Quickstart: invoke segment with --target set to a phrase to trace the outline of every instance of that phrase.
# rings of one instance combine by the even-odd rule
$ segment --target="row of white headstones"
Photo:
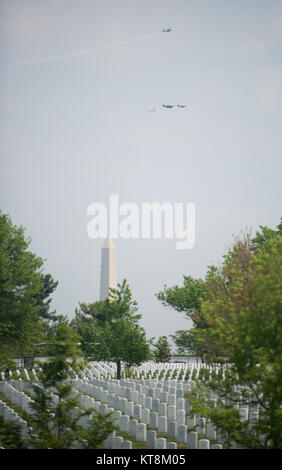
[[[144,442],[147,449],[177,449],[177,443],[184,444],[187,448],[194,449],[222,448],[225,442],[225,435],[210,422],[202,417],[189,414],[190,408],[184,394],[190,391],[196,384],[196,380],[177,380],[177,378],[165,380],[151,379],[125,379],[117,380],[113,378],[116,372],[115,364],[99,362],[91,364],[80,377],[72,379],[74,393],[79,394],[81,404],[85,409],[93,408],[103,414],[112,412],[112,419],[117,427],[128,439],[117,435],[118,431],[114,431],[104,442],[104,448],[123,449],[132,448],[132,441]],[[32,371],[31,376],[24,370],[24,379],[12,379],[0,382],[0,390],[10,403],[14,403],[28,414],[32,413],[30,406],[33,394],[32,383],[36,378],[36,370]],[[176,377],[183,368],[187,372],[188,364],[169,363],[161,364],[145,363],[134,371],[140,374],[172,369]],[[27,423],[18,416],[3,400],[0,404],[0,412],[8,421],[15,420],[20,424],[24,438],[32,432]],[[250,420],[250,424],[258,419],[258,409],[250,410],[245,406],[239,409],[242,421]],[[197,377],[201,368],[205,367],[211,372],[212,368],[202,364],[198,365],[194,364],[193,368],[194,372],[193,377]],[[89,420],[88,416],[81,418],[80,424],[87,429]],[[220,365],[212,367],[214,371],[219,372]],[[168,438],[158,437],[158,433],[164,434]],[[57,398],[54,393],[53,398],[55,403]]]
[[[161,363],[147,362],[138,367],[134,366],[130,368],[130,373],[136,380],[148,379],[154,377],[155,380],[169,376],[168,378],[172,379],[172,377],[177,380],[180,376],[185,377],[187,371],[194,371],[197,377],[201,368],[207,368],[208,366],[203,363],[198,364],[194,363],[189,364],[187,363]],[[89,377],[93,376],[97,378],[114,378],[116,375],[116,365],[112,363],[96,362],[92,362],[91,369],[87,371]],[[214,371],[217,373],[221,366],[217,363],[214,367]]]

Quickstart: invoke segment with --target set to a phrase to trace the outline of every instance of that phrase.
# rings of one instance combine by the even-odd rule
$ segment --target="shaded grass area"
[[[136,439],[132,436],[130,436],[125,432],[117,430],[116,433],[116,435],[124,438],[124,440],[128,440],[132,442],[132,448],[135,449],[146,449],[146,442],[136,441]]]
[[[124,438],[124,440],[128,440],[132,442],[132,448],[135,449],[146,449],[146,442],[138,441],[127,433],[122,431],[116,430],[116,435]],[[168,438],[167,434],[165,433],[161,433],[159,432],[155,429],[147,427],[147,431],[152,430],[156,431],[156,438],[165,438],[167,442],[173,442],[177,444],[177,449],[186,449],[186,444],[177,442],[175,438]]]

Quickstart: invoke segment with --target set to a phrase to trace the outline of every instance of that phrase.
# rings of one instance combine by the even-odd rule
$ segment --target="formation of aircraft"
[[[162,107],[166,109],[171,109],[175,107],[180,108],[186,108],[186,105],[184,104],[170,105],[172,104],[163,104]],[[172,31],[172,28],[170,27],[168,28],[163,28],[161,32],[168,33]],[[148,108],[147,111],[150,112],[155,112],[156,110],[156,108]]]
[[[186,108],[187,105],[183,104],[172,105],[170,104],[163,104],[162,107],[166,109],[171,109],[175,107],[181,108],[183,108],[181,109]],[[147,111],[150,112],[156,112],[156,108],[155,107],[153,108],[147,108]]]

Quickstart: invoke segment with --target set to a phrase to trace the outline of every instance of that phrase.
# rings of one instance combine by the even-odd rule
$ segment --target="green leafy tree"
[[[158,340],[154,345],[155,348],[154,355],[156,362],[169,362],[171,354],[171,348],[168,340],[166,336],[161,336]]]
[[[80,404],[80,397],[74,392],[71,380],[78,367],[78,358],[81,354],[79,343],[80,338],[71,327],[62,323],[57,326],[56,334],[53,338],[53,342],[48,345],[49,353],[53,358],[41,366],[42,370],[39,375],[39,381],[32,384],[35,394],[32,405],[34,411],[33,424],[33,431],[38,435],[38,439],[31,439],[32,446],[40,448],[97,448],[114,428],[108,415],[102,415],[90,409],[84,410]],[[81,417],[90,416],[89,427],[85,430],[80,423]]]
[[[203,356],[206,350],[206,345],[204,344],[202,345],[198,337],[196,328],[189,330],[180,330],[176,331],[174,335],[170,335],[177,348],[177,354],[194,354],[199,356]]]
[[[217,342],[222,350],[226,351],[232,368],[227,377],[217,388],[218,392],[232,404],[235,400],[241,404],[258,405],[260,410],[258,423],[253,428],[252,435],[247,429],[244,434],[239,428],[237,435],[232,438],[238,442],[244,438],[250,439],[244,444],[250,447],[269,447],[276,448],[281,447],[282,439],[282,346],[281,342],[282,332],[282,235],[270,238],[267,243],[252,251],[248,264],[244,264],[244,270],[240,262],[237,271],[234,267],[234,260],[244,260],[245,256],[239,256],[245,244],[237,243],[227,258],[224,270],[229,272],[230,280],[228,288],[228,295],[223,291],[217,290],[217,295],[212,300],[203,302],[202,312],[211,327],[209,331],[211,340]],[[218,419],[225,419],[225,410],[218,414]],[[230,417],[228,430],[232,429],[232,420]],[[220,427],[226,428],[224,421]],[[234,430],[236,422],[234,418]],[[235,393],[236,388],[240,389]]]
[[[270,229],[269,227],[265,226],[260,226],[259,229],[261,230],[256,232],[256,236],[252,239],[252,247],[254,252],[255,252],[262,248],[269,249],[270,243],[273,239],[276,239],[282,236],[282,217],[280,221],[280,222],[276,228],[277,229]]]
[[[202,298],[206,298],[208,292],[206,285],[206,281],[201,279],[195,279],[190,276],[183,276],[183,287],[176,286],[170,287],[164,286],[164,290],[156,294],[157,298],[161,301],[163,305],[174,308],[176,311],[185,313],[188,318],[192,319],[196,316],[199,311],[200,307],[200,302]]]
[[[50,305],[52,300],[50,296],[54,292],[58,285],[58,281],[54,281],[51,274],[42,274],[41,276],[42,286],[39,292],[34,296],[36,303],[36,305],[40,307],[37,313],[45,320],[51,320],[55,321],[57,317],[55,314],[57,312],[55,311],[50,312]]]
[[[23,355],[33,354],[33,344],[44,340],[48,323],[54,316],[54,312],[50,312],[50,296],[54,291],[57,285],[50,274],[43,274],[43,266],[44,262],[42,258],[29,251],[30,239],[26,237],[24,228],[13,225],[10,217],[0,211],[0,364],[1,368],[13,367],[12,357]]]
[[[209,326],[201,312],[201,302],[209,297],[210,293],[210,288],[211,282],[218,270],[213,266],[209,266],[205,279],[194,279],[190,276],[184,276],[183,281],[183,286],[164,287],[164,290],[156,294],[157,297],[165,307],[173,308],[178,312],[184,313],[187,319],[192,321],[193,328],[189,330],[178,330],[171,336],[177,347],[180,353],[193,353],[203,357],[213,349],[212,353],[219,353],[218,347],[214,344],[208,343],[206,339],[207,330]]]
[[[246,284],[248,281],[248,269],[252,258],[257,251],[263,248],[269,251],[270,241],[279,238],[282,234],[282,219],[276,230],[261,225],[255,237],[251,238],[250,234],[243,235],[242,239],[235,240],[234,246],[227,254],[223,256],[223,264],[219,267],[209,266],[206,275],[204,279],[194,279],[189,276],[184,276],[183,286],[164,287],[164,290],[156,294],[157,298],[161,301],[164,306],[176,309],[176,311],[184,313],[188,319],[192,320],[192,328],[185,330],[178,330],[172,337],[176,345],[181,352],[192,352],[206,359],[213,356],[219,357],[228,355],[228,348],[219,342],[215,337],[211,338],[210,331],[216,326],[208,322],[202,308],[205,301],[213,302],[219,297],[222,303],[220,307],[222,313],[222,317],[229,318],[229,312],[227,307],[229,296],[232,295],[232,289],[236,291],[235,278],[243,276]]]
[[[43,260],[28,250],[30,240],[26,239],[23,228],[14,226],[11,221],[10,217],[0,212],[0,361],[4,367],[10,357],[26,353],[30,353],[32,349],[32,344],[43,337],[43,323],[38,313],[40,308],[36,305],[35,296],[42,290],[42,274],[41,269],[43,265]]]
[[[0,414],[0,448],[2,447],[5,449],[24,449],[25,444],[21,438],[21,433],[19,424],[15,422],[11,422],[5,421],[3,417]]]
[[[125,279],[122,284],[118,284],[118,289],[111,289],[110,295],[107,299],[90,304],[80,303],[80,310],[76,310],[76,315],[73,325],[82,338],[82,348],[86,355],[96,360],[105,360],[117,362],[117,378],[119,379],[121,375],[121,363],[125,362],[127,366],[138,365],[147,360],[151,357],[150,346],[146,338],[145,332],[143,328],[139,326],[138,322],[141,317],[137,312],[137,303],[132,298],[132,293]]]
[[[199,389],[192,393],[190,400],[194,407],[191,413],[199,413],[210,418],[217,426],[226,432],[229,442],[233,441],[242,447],[255,448],[281,448],[282,436],[281,432],[282,426],[282,347],[281,343],[282,329],[282,238],[281,224],[274,231],[263,226],[253,239],[247,234],[236,240],[233,246],[223,258],[222,265],[210,272],[205,284],[205,296],[202,296],[197,307],[197,314],[202,320],[202,324],[196,323],[191,331],[199,345],[204,345],[206,354],[211,360],[218,361],[218,355],[226,355],[230,364],[223,379],[210,381],[202,380]],[[233,409],[235,405],[259,407],[258,421],[254,424],[244,423],[240,420],[239,410]],[[216,394],[219,407],[210,406],[208,402],[212,392]],[[207,401],[202,399],[205,394]]]

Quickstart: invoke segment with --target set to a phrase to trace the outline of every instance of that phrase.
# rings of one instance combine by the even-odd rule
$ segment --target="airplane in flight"
[[[163,31],[162,32],[168,33],[172,31],[172,28],[165,28],[161,30]]]
[[[180,108],[185,108],[186,106],[187,105],[177,104],[177,107]]]
[[[163,107],[167,109],[173,109],[171,108],[175,107],[175,105],[171,105],[163,104]]]

